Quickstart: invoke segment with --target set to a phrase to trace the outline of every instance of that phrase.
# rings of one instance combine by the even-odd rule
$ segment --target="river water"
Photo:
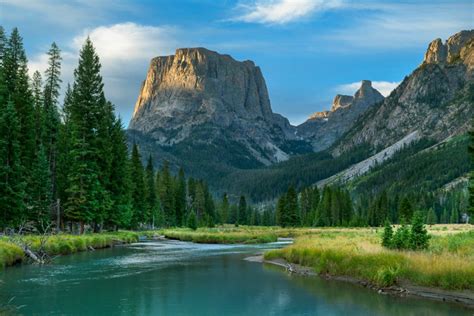
[[[44,266],[28,265],[7,268],[0,272],[0,300],[3,304],[13,298],[11,304],[19,308],[17,314],[28,315],[230,315],[428,315],[472,315],[472,312],[454,305],[432,301],[384,296],[359,286],[337,281],[329,281],[318,278],[289,275],[281,268],[243,260],[247,256],[272,248],[284,246],[282,242],[263,245],[211,245],[195,244],[176,241],[152,241],[56,258],[53,264]]]

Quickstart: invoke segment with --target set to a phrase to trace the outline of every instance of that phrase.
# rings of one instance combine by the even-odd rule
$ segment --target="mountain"
[[[317,153],[302,155],[264,169],[254,170],[231,174],[222,181],[232,190],[245,192],[255,200],[271,199],[292,184],[298,186],[340,184],[348,186],[354,196],[369,196],[385,191],[393,196],[418,192],[433,193],[444,192],[446,188],[454,188],[453,184],[466,188],[466,177],[471,167],[467,149],[469,138],[466,134],[470,127],[474,113],[474,31],[462,31],[452,36],[444,43],[439,39],[432,42],[429,46],[422,63],[385,99],[371,106],[353,122],[352,126],[327,149]],[[336,110],[318,114],[316,120],[327,119],[350,104],[352,99],[347,96],[336,98],[335,106]]]
[[[214,168],[222,169],[231,168],[253,168],[267,165],[288,159],[293,152],[291,146],[298,144],[308,147],[305,143],[297,140],[294,127],[290,125],[287,119],[272,112],[267,88],[260,69],[251,61],[237,61],[228,55],[222,55],[204,48],[185,48],[176,50],[175,55],[154,58],[151,62],[146,78],[142,85],[129,126],[129,135],[132,140],[142,144],[152,154],[157,155],[157,159],[167,159],[178,164],[183,164],[195,169],[195,160],[200,159],[199,168],[205,167],[205,172],[212,172]]]
[[[365,116],[343,137],[339,140],[337,145],[331,150],[335,156],[347,152],[362,144],[367,144],[372,147],[383,149],[395,143],[410,134],[416,132],[419,138],[429,138],[436,141],[440,141],[454,135],[462,134],[469,129],[474,110],[472,97],[474,93],[474,30],[460,32],[452,36],[444,43],[439,39],[432,41],[429,45],[421,65],[402,81],[400,85],[380,104],[367,112]]]
[[[320,151],[328,148],[348,130],[352,127],[358,117],[374,104],[381,102],[384,98],[377,90],[372,87],[371,81],[367,80],[363,80],[360,87],[357,91],[354,96],[340,95],[339,94],[335,97],[330,111],[317,112],[312,115],[308,120],[297,127],[297,135],[311,143],[314,151]]]
[[[214,192],[245,193],[254,201],[271,200],[292,184],[299,188],[310,185],[339,183],[349,186],[354,194],[361,192],[369,195],[385,189],[392,193],[402,192],[434,191],[462,180],[471,166],[466,154],[466,136],[474,113],[474,30],[458,32],[443,43],[439,38],[429,45],[422,63],[386,98],[373,88],[370,81],[365,80],[354,96],[339,95],[335,97],[331,110],[317,113],[299,126],[291,126],[286,119],[272,112],[268,94],[260,69],[251,61],[238,62],[227,55],[222,55],[202,48],[178,49],[175,55],[153,59],[135,108],[135,112],[128,131],[130,142],[138,142],[143,155],[151,154],[157,162],[168,160],[172,166],[184,166],[188,174],[206,179]]]

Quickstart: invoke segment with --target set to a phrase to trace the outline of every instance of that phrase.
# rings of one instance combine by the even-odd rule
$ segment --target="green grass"
[[[64,255],[84,251],[90,247],[97,249],[110,247],[116,243],[130,243],[138,241],[139,237],[139,233],[124,231],[118,231],[120,232],[93,234],[76,235],[62,234],[49,236],[46,241],[45,246],[45,251],[50,255]],[[4,238],[0,242],[0,266],[3,267],[11,265],[24,259],[23,249]],[[31,235],[23,237],[23,241],[29,245],[33,251],[38,250],[41,244],[41,236]]]
[[[3,267],[11,265],[22,260],[24,256],[23,250],[19,247],[18,246],[3,240],[0,240],[0,267],[4,268]]]
[[[182,228],[168,229],[160,231],[166,238],[175,239],[183,241],[188,241],[196,243],[230,244],[251,244],[275,242],[278,238],[278,235],[270,229],[263,229],[263,230],[246,227],[231,228],[229,225],[225,227],[213,228],[199,228],[194,231],[190,229]]]
[[[277,258],[282,258],[290,262],[314,268],[317,273],[335,276],[348,276],[367,281],[378,286],[387,286],[407,282],[411,284],[450,290],[474,290],[474,229],[466,225],[452,225],[446,230],[438,230],[436,226],[430,231],[433,235],[429,249],[425,251],[405,251],[389,250],[380,246],[380,230],[361,229],[352,231],[346,230],[319,231],[309,235],[303,235],[297,238],[294,244],[283,249],[273,250],[265,253],[265,258],[269,260]],[[455,232],[458,227],[465,227],[464,231]]]

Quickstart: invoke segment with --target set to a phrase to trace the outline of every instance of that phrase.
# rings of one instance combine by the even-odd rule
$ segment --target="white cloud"
[[[400,83],[400,82],[377,81],[372,81],[372,86],[381,93],[385,97],[389,95]],[[335,91],[340,94],[353,95],[354,95],[356,91],[360,88],[361,84],[360,80],[359,82],[356,82],[345,84],[340,85],[335,88]]]
[[[178,46],[177,35],[179,31],[175,28],[166,26],[162,27],[141,25],[133,23],[123,23],[107,26],[102,26],[84,31],[74,37],[66,47],[62,48],[62,71],[63,89],[67,83],[73,81],[73,71],[77,66],[80,50],[87,36],[91,38],[102,65],[101,73],[104,81],[106,95],[116,106],[121,116],[127,119],[132,112],[140,86],[146,75],[147,68],[151,59],[156,56],[172,54]],[[32,58],[29,64],[30,74],[37,70],[43,73],[47,66],[47,55],[43,53]]]
[[[251,4],[241,4],[236,8],[242,12],[231,20],[238,21],[266,24],[284,24],[305,18],[315,13],[324,11],[342,6],[343,0],[257,0]]]
[[[388,3],[363,1],[345,5],[346,10],[352,10],[360,16],[346,27],[338,28],[323,35],[314,37],[318,42],[322,39],[333,43],[334,50],[346,50],[352,54],[355,49],[390,50],[411,47],[425,47],[432,40],[438,37],[445,39],[451,35],[464,29],[472,29],[473,23],[474,1],[457,1],[437,3],[431,2],[410,2]]]

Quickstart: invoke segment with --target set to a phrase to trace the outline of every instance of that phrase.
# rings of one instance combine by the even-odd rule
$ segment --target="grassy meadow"
[[[346,276],[368,281],[373,284],[380,286],[389,286],[406,282],[416,285],[440,288],[450,290],[474,290],[474,227],[470,225],[434,225],[428,228],[431,237],[429,249],[422,251],[402,251],[385,249],[380,244],[382,229],[359,228],[323,229],[312,229],[309,233],[300,235],[295,240],[294,244],[282,249],[274,250],[265,253],[265,259],[283,258],[289,262],[311,267],[319,274],[335,276]]]

